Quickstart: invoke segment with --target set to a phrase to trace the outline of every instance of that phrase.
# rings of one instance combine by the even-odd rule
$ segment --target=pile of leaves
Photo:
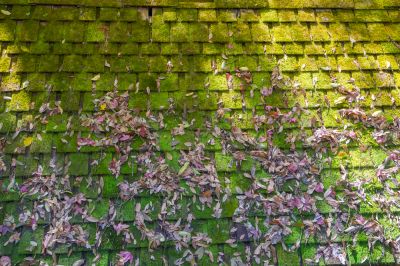
[[[152,150],[155,143],[155,136],[150,130],[150,126],[146,120],[138,115],[138,111],[133,111],[128,107],[129,103],[129,96],[127,92],[120,95],[115,91],[108,93],[103,97],[95,102],[98,111],[92,115],[83,118],[82,125],[88,127],[93,133],[97,134],[97,138],[87,137],[78,139],[78,146],[87,146],[114,147],[116,156],[112,161],[109,166],[110,171],[117,176],[120,174],[120,169],[123,164],[127,162],[130,153],[132,149],[132,142],[138,137],[146,141],[143,146],[144,150]]]

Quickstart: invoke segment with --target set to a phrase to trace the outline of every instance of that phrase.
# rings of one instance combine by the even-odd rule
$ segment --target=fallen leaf
[[[100,74],[95,75],[91,80],[93,81],[96,81],[100,79]]]
[[[73,266],[79,266],[84,265],[85,261],[82,259],[78,260],[73,263]]]
[[[10,14],[12,13],[6,10],[1,10],[1,13],[8,16],[8,15],[12,15]]]
[[[31,137],[26,137],[23,141],[24,148],[25,147],[27,147],[31,145],[33,140],[33,138]]]
[[[189,162],[185,162],[185,163],[181,168],[178,173],[179,176],[183,174],[187,169],[189,165]]]
[[[343,96],[338,98],[334,101],[335,105],[343,103],[346,99],[346,98],[347,97]]]

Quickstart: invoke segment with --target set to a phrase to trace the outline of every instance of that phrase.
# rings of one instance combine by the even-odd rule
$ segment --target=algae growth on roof
[[[271,265],[394,264],[400,262],[399,203],[400,139],[400,71],[400,0],[73,0],[1,0],[0,8],[0,265]]]

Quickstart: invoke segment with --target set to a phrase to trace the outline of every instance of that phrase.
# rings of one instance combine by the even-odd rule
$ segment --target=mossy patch
[[[10,111],[29,111],[31,102],[30,94],[28,92],[24,91],[19,91],[21,92],[15,93],[11,96],[11,100],[7,103],[6,109]]]

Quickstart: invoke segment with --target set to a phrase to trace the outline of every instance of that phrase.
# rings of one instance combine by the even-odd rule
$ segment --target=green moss
[[[140,48],[140,53],[143,55],[158,55],[160,52],[160,47],[159,43],[143,43]],[[161,61],[159,65],[164,65],[163,71],[165,68],[166,62],[165,60],[165,64],[161,64],[163,63]],[[151,60],[155,58],[151,58],[147,60]],[[160,59],[162,59],[161,57]]]
[[[236,14],[234,10],[226,9],[220,9],[219,12],[218,19],[223,22],[233,22],[237,20]]]
[[[258,67],[258,61],[256,56],[248,56],[242,55],[244,56],[239,57],[236,63],[236,67],[238,68],[242,68],[243,67],[247,68],[250,72],[257,71]]]
[[[390,69],[397,70],[399,69],[399,66],[394,56],[390,55],[378,55],[377,60],[381,69],[390,70]],[[377,68],[377,65],[374,65],[374,68]]]
[[[65,24],[64,40],[67,42],[83,42],[84,40],[84,32],[86,28],[85,29],[85,24],[81,22],[69,22]]]
[[[97,174],[102,175],[100,174],[108,175],[110,174],[110,170],[109,172],[108,167],[112,159],[112,154],[110,153],[95,153],[91,158],[91,172],[93,174]],[[94,160],[95,162],[95,164],[92,163]]]
[[[12,96],[10,102],[7,103],[7,109],[10,111],[29,111],[30,107],[30,101],[31,101],[29,93],[28,93],[25,91],[20,91],[22,92],[14,93]]]
[[[298,64],[301,68],[301,70],[306,71],[318,71],[319,68],[317,62],[314,58],[306,57],[302,58],[299,58]]]
[[[95,201],[90,202],[88,208],[89,211],[92,216],[98,219],[100,219],[106,216],[108,212],[109,208],[109,202],[108,202],[104,200],[98,201],[93,200]]]
[[[217,21],[217,17],[216,10],[212,9],[203,9],[205,10],[200,9],[198,15],[199,21],[212,22],[213,22]]]
[[[187,23],[175,23],[177,24],[172,24],[171,28],[170,37],[171,41],[176,42],[186,42],[190,40],[190,35],[189,24]]]
[[[109,254],[110,253],[102,251],[100,255],[99,253],[100,259],[94,261],[95,257],[93,254],[88,254],[86,255],[87,263],[90,265],[96,264],[99,265],[107,265],[109,262]]]
[[[96,20],[96,9],[94,8],[85,7],[81,7],[80,9],[79,16],[79,20],[86,21],[91,21]]]
[[[40,72],[54,72],[58,71],[59,63],[59,56],[57,55],[45,55],[41,56],[39,61],[38,70]]]
[[[282,71],[294,71],[298,70],[299,66],[299,63],[295,57],[286,57],[286,58],[281,59],[279,64],[281,72]]]
[[[171,9],[167,8],[165,9],[163,9],[162,16],[163,21],[168,22],[172,21],[176,21],[177,19],[177,14],[175,9]]]
[[[314,22],[315,20],[315,15],[313,10],[299,10],[298,13],[298,17],[299,21],[306,22]]]
[[[4,21],[0,22],[0,41],[13,41],[14,39],[14,30],[16,27],[16,23],[13,21],[7,21],[3,22]]]
[[[7,56],[2,56],[0,59],[0,72],[4,72],[5,73],[9,71],[10,66],[11,62],[11,58]]]
[[[208,41],[209,37],[209,32],[207,24],[203,23],[191,23],[190,26],[190,41],[197,42],[203,42]]]
[[[138,54],[139,50],[138,44],[136,43],[123,43],[122,45],[121,43],[120,51],[122,55],[131,55]]]
[[[63,115],[55,115],[51,116],[48,120],[48,122],[45,127],[46,132],[65,132],[67,129],[68,118],[66,114],[61,114]]]
[[[232,197],[226,201],[222,203],[222,212],[221,217],[233,217],[234,214],[236,209],[237,209],[239,204],[237,199],[233,197]]]
[[[323,41],[329,39],[329,34],[327,29],[325,25],[321,24],[316,24],[318,25],[312,25],[310,28],[310,33],[313,41]]]
[[[278,22],[278,15],[276,10],[274,9],[263,9],[260,13],[261,20],[264,22]]]
[[[147,60],[149,67],[149,71],[152,72],[166,72],[167,68],[168,60],[168,58],[163,56],[153,56],[155,57],[151,57]],[[160,53],[159,52],[159,46],[158,46],[153,47],[158,49],[157,50],[156,54]]]
[[[275,57],[273,56],[260,56],[259,59],[259,65],[261,70],[264,71],[272,71],[276,65],[277,61]]]
[[[80,73],[76,75],[75,75],[71,83],[71,86],[72,90],[77,91],[91,91],[92,89],[92,83],[91,79],[93,78],[93,75],[85,73]]]
[[[16,118],[15,114],[9,113],[1,113],[0,116],[0,124],[2,124],[2,126],[0,128],[0,132],[8,132],[14,130],[16,126]]]
[[[226,79],[225,75],[214,75],[208,77],[209,89],[211,90],[215,90],[219,91],[219,90],[223,91],[224,90],[228,90],[227,80]]]
[[[274,26],[271,30],[274,42],[289,42],[293,41],[291,34],[290,35],[291,30],[291,26],[288,24],[281,24]]]
[[[104,41],[106,37],[106,32],[108,31],[108,27],[105,24],[101,23],[88,23],[86,29],[86,41],[89,42],[104,42]]]
[[[161,54],[166,55],[174,55],[179,54],[179,47],[177,43],[162,43],[161,46]]]
[[[17,24],[16,35],[16,40],[24,42],[24,41],[31,42],[36,41],[37,39],[39,28],[39,21],[27,20]]]
[[[224,260],[227,264],[232,261],[236,261],[240,260],[241,261],[245,261],[245,247],[244,243],[238,243],[237,245],[233,246],[229,245],[225,245],[223,246]]]
[[[112,90],[113,87],[114,89],[115,73],[104,73],[100,75],[100,80],[99,78],[96,82],[96,90],[103,91],[108,91]],[[123,65],[127,62],[124,59],[124,58],[117,62],[121,64],[119,67],[123,67],[121,65]],[[118,68],[113,68],[116,69]]]
[[[11,73],[7,75],[3,75],[2,77],[0,89],[2,91],[16,91],[20,89],[21,81],[21,76],[17,74],[13,74]]]
[[[370,39],[368,30],[365,24],[359,23],[350,23],[348,29],[350,33],[350,36],[353,40],[358,41],[367,41]]]
[[[121,9],[120,10],[120,19],[123,21],[136,21],[137,19],[137,15],[138,13],[137,8],[131,7],[125,7]]]
[[[15,54],[26,53],[32,51],[31,47],[28,45],[24,43],[12,43],[8,44],[4,51],[7,54],[11,54],[9,55]]]
[[[258,12],[257,12],[253,9],[242,9],[240,15],[240,20],[244,21],[245,22],[255,22],[259,21]]]
[[[229,172],[235,170],[236,168],[234,164],[234,160],[233,157],[219,153],[215,153],[215,157],[216,169],[219,171]]]
[[[218,98],[218,94],[213,92],[208,93],[204,92],[199,92],[198,95],[199,106],[200,110],[214,110],[217,108]]]
[[[137,164],[135,160],[131,157],[130,157],[127,162],[122,165],[121,168],[121,174],[134,175],[132,174],[137,173]],[[140,146],[139,147],[143,144],[143,141],[139,139],[136,139],[134,142],[134,146],[136,143]]]
[[[72,43],[64,42],[60,41],[62,42],[57,42],[53,44],[54,54],[62,55],[67,54],[73,54],[73,47]],[[42,42],[45,42],[41,40],[39,40]]]
[[[310,55],[311,54],[318,54],[323,55],[325,52],[324,47],[322,45],[313,43],[314,44],[305,44],[304,49],[304,54]]]
[[[52,145],[53,137],[51,134],[47,134],[43,133],[35,136],[33,136],[32,144],[30,146],[30,152],[33,153],[50,153]]]
[[[117,177],[107,175],[103,177],[104,183],[102,194],[104,198],[113,198],[117,197],[119,192],[118,185],[120,183],[124,180],[123,179],[122,177],[115,178]]]
[[[52,8],[49,6],[37,6],[33,11],[32,18],[35,19],[39,19],[37,20],[43,19],[41,20],[46,20],[50,19],[50,18],[52,14]]]
[[[20,177],[21,176],[32,176],[32,172],[33,174],[36,170],[37,172],[38,162],[38,158],[33,156],[18,155],[17,158],[17,160],[22,164],[17,165],[16,169],[15,170],[15,175]],[[21,148],[22,146],[23,148],[23,143],[19,143]]]
[[[58,264],[61,265],[73,265],[73,264],[81,259],[81,255],[78,253],[74,253],[76,254],[68,255],[60,255],[58,259]]]
[[[294,265],[300,264],[300,259],[297,253],[298,252],[289,252],[282,249],[284,248],[280,245],[278,245],[276,249],[279,265],[289,266]]]
[[[249,24],[245,23],[241,23],[237,22],[239,23],[234,24],[233,29],[233,36],[235,41],[238,42],[248,42],[252,40],[251,33],[249,26]]]
[[[63,70],[67,72],[78,72],[82,71],[83,67],[83,60],[82,56],[78,55],[69,55],[65,56],[61,67],[62,67]]]
[[[156,42],[169,42],[170,38],[170,28],[169,24],[165,23],[161,21],[155,21],[153,22],[152,31],[152,40]]]
[[[19,5],[15,5],[12,7],[11,16],[14,19],[28,19],[30,16],[31,15],[30,10],[30,6]]]
[[[75,51],[77,54],[88,55],[94,54],[97,52],[97,48],[95,44],[93,43],[88,43],[84,42],[82,43],[77,43],[73,46],[75,46]]]
[[[148,96],[142,93],[138,93],[136,94],[130,94],[129,103],[129,107],[132,108],[137,108],[142,110],[146,110],[148,98]]]
[[[212,216],[214,212],[212,208],[208,207],[205,205],[203,205],[198,202],[194,203],[192,203],[187,205],[189,209],[188,211],[193,214],[196,219],[207,219]],[[207,224],[205,223],[201,223],[201,221],[199,221],[196,223],[198,230],[199,228],[199,227],[205,232],[207,232]],[[195,228],[196,228],[194,224],[193,226]]]
[[[303,261],[308,259],[313,260],[314,260],[316,254],[317,248],[315,245],[311,244],[302,244],[300,248],[301,249],[301,253]]]
[[[138,21],[134,23],[132,23],[132,33],[129,39],[130,41],[137,42],[149,42],[150,38],[150,26],[148,22],[142,21]]]
[[[229,220],[227,219],[209,219],[207,224],[208,230],[206,231],[210,232],[211,227],[213,232],[213,234],[209,236],[212,238],[212,243],[215,244],[226,243],[224,242],[231,238],[230,237],[231,224]]]
[[[175,91],[179,90],[179,79],[178,74],[172,73],[174,74],[167,74],[166,76],[162,76],[160,79],[160,91]]]
[[[329,75],[330,74],[319,72],[321,73],[314,73],[313,75],[313,79],[312,79],[315,83],[315,87],[319,89],[331,89],[332,87],[332,81]]]
[[[110,24],[110,41],[113,42],[125,42],[127,41],[129,37],[129,33],[128,24],[125,22],[114,22]]]
[[[182,54],[188,55],[199,54],[201,53],[201,44],[196,42],[197,43],[183,43],[181,47],[181,50]],[[197,38],[202,38],[199,34],[199,37]],[[204,41],[204,38],[203,39]]]
[[[177,19],[180,21],[196,21],[197,19],[198,13],[197,9],[178,9],[177,12]]]
[[[195,71],[202,72],[207,72],[211,71],[211,57],[203,56],[193,56],[193,64],[192,66]]]
[[[254,41],[257,42],[266,42],[271,41],[271,37],[268,25],[264,23],[254,23],[253,25],[252,23],[251,31],[253,38]]]
[[[144,72],[148,70],[148,59],[146,58],[135,56],[129,58],[130,62],[128,66],[131,71],[136,72]]]
[[[20,254],[40,254],[41,252],[42,246],[41,244],[43,240],[44,234],[44,230],[41,226],[39,228],[34,231],[33,231],[29,229],[23,230],[18,246],[17,251]],[[30,242],[35,242],[37,246],[32,246]]]
[[[394,263],[395,261],[393,256],[390,250],[386,248],[381,245],[375,245],[370,255],[370,262],[373,263],[381,264]]]
[[[219,54],[223,53],[224,48],[223,44],[211,43],[207,43],[203,44],[203,54],[207,55],[214,54]]]
[[[361,243],[351,248],[348,248],[347,251],[349,259],[349,262],[352,264],[360,264],[365,263],[366,260],[367,262],[370,255],[368,247],[366,244],[361,244]]]
[[[280,23],[281,22],[293,22],[297,20],[297,15],[296,17],[295,11],[291,10],[280,10],[278,14]]]
[[[53,147],[55,147],[56,151],[61,153],[64,152],[77,152],[78,148],[77,143],[77,138],[76,134],[75,134],[71,136],[65,136],[64,132],[60,134],[55,134],[54,137]]]
[[[78,175],[76,176],[83,175],[87,175],[88,173],[89,159],[88,154],[80,153],[74,153],[69,155],[70,166],[69,167],[69,173],[72,175]]]
[[[85,57],[83,64],[83,69],[81,69],[85,72],[100,73],[104,72],[105,68],[105,64],[106,60],[103,55],[92,55]],[[86,73],[81,73],[78,75],[89,75]],[[93,75],[87,80],[91,81],[91,78],[95,75]],[[90,86],[85,90],[89,90]],[[126,68],[125,71],[127,71]],[[86,83],[87,82],[83,83],[86,84]]]
[[[24,55],[20,55],[17,60],[12,66],[12,71],[15,72],[34,72],[36,68],[36,56]]]
[[[120,13],[119,9],[115,8],[101,7],[100,10],[99,20],[108,21],[112,21],[116,20],[120,17]]]
[[[41,39],[45,41],[57,42],[61,42],[64,38],[64,33],[66,29],[65,27],[64,29],[64,23],[62,22],[54,21],[56,22],[46,23],[47,24],[41,26],[41,33],[39,37]]]

